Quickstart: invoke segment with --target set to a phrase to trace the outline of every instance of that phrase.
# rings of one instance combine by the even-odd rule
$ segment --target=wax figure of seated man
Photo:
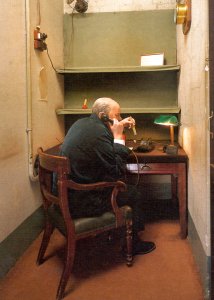
[[[126,161],[131,151],[125,146],[122,138],[124,127],[131,127],[135,125],[135,121],[131,116],[122,120],[120,114],[120,107],[118,103],[112,99],[108,98],[99,98],[93,104],[91,116],[80,119],[72,125],[67,134],[62,145],[60,154],[69,158],[71,163],[71,178],[78,183],[93,183],[99,181],[115,181],[120,179],[125,175]],[[108,199],[111,192],[106,190],[100,191],[69,191],[69,195],[72,199],[69,205],[73,217],[100,216],[103,212],[111,210],[111,205]],[[118,205],[121,206],[126,204],[133,208],[133,255],[149,253],[156,248],[154,242],[141,241],[138,236],[138,232],[144,229],[142,217],[143,212],[142,205],[142,196],[133,185],[127,185],[127,191],[118,193]]]

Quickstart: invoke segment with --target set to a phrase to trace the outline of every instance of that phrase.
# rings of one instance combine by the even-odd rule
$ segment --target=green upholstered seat
[[[79,218],[73,219],[76,234],[80,234],[84,233],[84,234],[92,232],[95,230],[103,229],[104,230],[110,229],[115,227],[116,219],[115,214],[112,212],[106,212],[100,216],[96,217],[89,217]],[[55,227],[64,235],[66,235],[66,230],[65,223],[63,219],[62,215],[58,206],[53,205],[48,208],[48,214]],[[129,206],[123,206],[121,209],[123,213],[124,219],[132,219],[132,211]]]

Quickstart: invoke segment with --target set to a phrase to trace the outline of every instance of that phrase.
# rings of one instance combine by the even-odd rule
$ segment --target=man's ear
[[[102,119],[104,114],[105,116],[105,113],[103,112],[99,112],[98,115],[99,119],[103,120]]]
[[[114,121],[113,123],[113,119],[112,121],[108,116],[108,115],[103,112],[100,112],[99,115],[98,115],[101,120],[105,123],[109,123],[113,125]]]

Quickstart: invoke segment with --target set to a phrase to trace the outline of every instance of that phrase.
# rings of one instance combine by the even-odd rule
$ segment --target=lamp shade
[[[167,126],[169,126],[170,130],[170,145],[174,145],[174,126],[178,126],[179,125],[177,117],[173,115],[161,115],[155,119],[154,122],[156,124]]]
[[[177,126],[179,125],[177,117],[172,115],[161,115],[155,119],[154,122],[156,124],[168,126]]]

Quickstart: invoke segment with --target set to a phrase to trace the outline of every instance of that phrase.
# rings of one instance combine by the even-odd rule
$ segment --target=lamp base
[[[166,154],[173,155],[177,155],[178,153],[178,146],[170,144],[169,145],[165,145],[163,148],[163,150]]]

